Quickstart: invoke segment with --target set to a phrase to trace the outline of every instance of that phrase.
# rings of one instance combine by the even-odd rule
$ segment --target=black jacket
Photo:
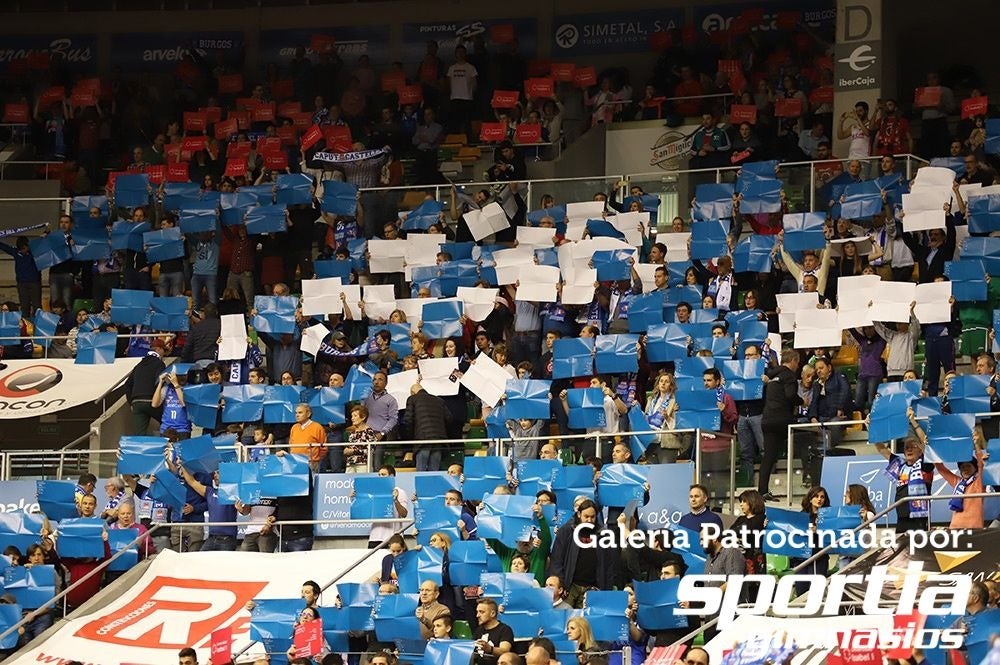
[[[923,234],[907,233],[903,235],[904,242],[911,252],[919,267],[919,283],[926,283],[933,282],[936,277],[944,275],[945,262],[953,260],[956,248],[955,215],[946,215],[946,240],[931,257],[932,251],[930,247],[922,243],[919,238]]]
[[[161,357],[156,352],[152,352],[143,357],[126,379],[124,386],[124,391],[129,404],[135,400],[151,400],[159,384],[159,377],[165,370],[165,365]]]
[[[446,404],[441,398],[430,394],[424,389],[415,394],[412,394],[408,397],[403,418],[403,425],[406,431],[410,433],[415,440],[439,440],[448,438],[446,424],[450,420],[451,416]]]
[[[778,367],[769,369],[766,374],[769,380],[765,386],[762,419],[762,426],[784,426],[795,421],[795,408],[801,405],[802,401],[798,394],[797,378],[790,368],[780,364]]]
[[[218,347],[218,340],[221,335],[221,319],[213,317],[204,320],[192,327],[185,344],[182,358],[183,362],[194,362],[200,360],[208,360],[215,361]]]

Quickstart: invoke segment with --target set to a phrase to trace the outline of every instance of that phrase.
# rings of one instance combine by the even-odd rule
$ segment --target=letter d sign
[[[847,5],[844,10],[844,19],[842,41],[846,42],[855,41],[859,41],[870,37],[873,26],[873,19],[871,11],[868,7],[861,5]]]

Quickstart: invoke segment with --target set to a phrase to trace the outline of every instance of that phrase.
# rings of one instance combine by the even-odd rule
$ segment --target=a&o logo
[[[213,631],[227,624],[256,596],[267,586],[267,582],[260,581],[244,582],[157,577],[130,602],[109,614],[89,622],[76,632],[75,636],[99,642],[145,648],[176,650],[207,640]]]
[[[13,398],[25,398],[35,396],[52,388],[61,382],[63,376],[60,370],[49,365],[40,364],[22,368],[0,379],[0,397]]]

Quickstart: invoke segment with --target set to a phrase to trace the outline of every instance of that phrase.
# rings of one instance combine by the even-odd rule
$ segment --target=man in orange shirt
[[[314,472],[318,470],[320,462],[326,456],[326,432],[323,426],[311,420],[311,407],[305,404],[298,404],[295,410],[295,423],[291,428],[289,436],[290,450],[291,454],[300,454],[308,456],[311,468]]]

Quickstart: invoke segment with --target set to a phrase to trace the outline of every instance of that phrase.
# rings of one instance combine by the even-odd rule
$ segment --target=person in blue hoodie
[[[14,247],[0,241],[0,250],[14,258],[18,297],[22,314],[25,318],[31,318],[35,310],[41,308],[41,272],[37,267],[33,256],[31,252],[28,238],[24,236],[17,236]]]

